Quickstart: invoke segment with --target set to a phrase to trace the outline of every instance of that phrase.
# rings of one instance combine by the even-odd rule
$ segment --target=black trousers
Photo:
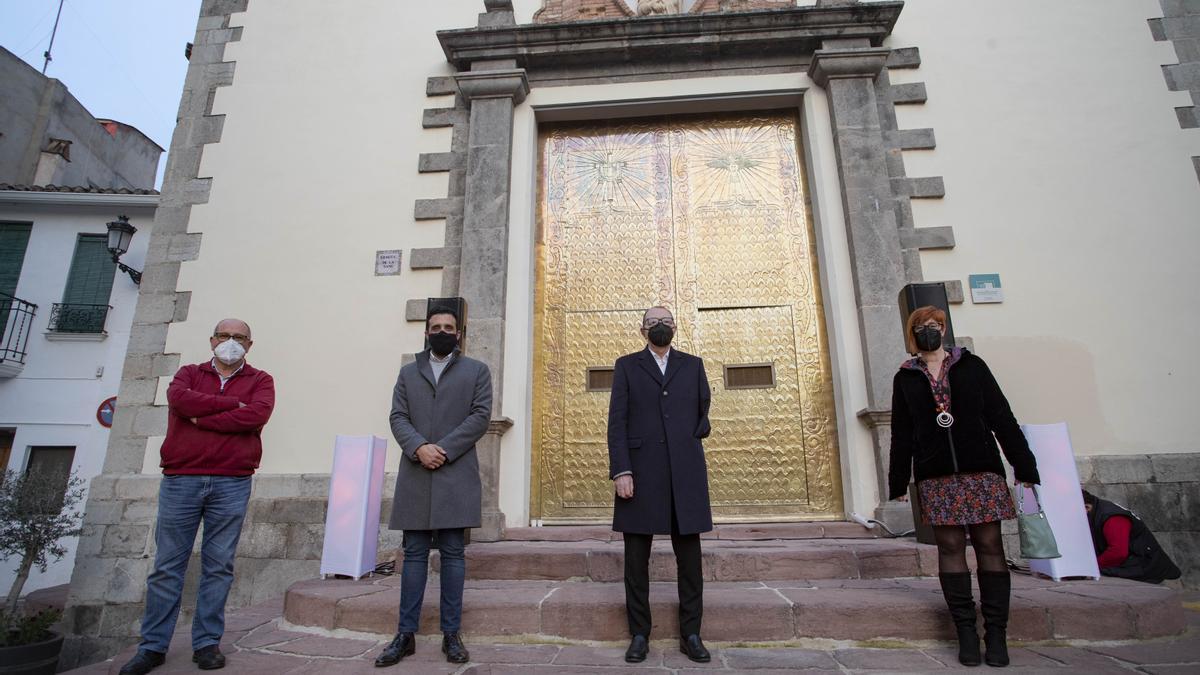
[[[624,533],[624,576],[627,616],[631,635],[641,635],[649,638],[652,624],[649,596],[649,563],[653,535]],[[686,636],[700,633],[703,608],[703,584],[700,534],[681,535],[673,533],[671,537],[677,568],[677,581],[679,601],[679,620],[681,635]]]

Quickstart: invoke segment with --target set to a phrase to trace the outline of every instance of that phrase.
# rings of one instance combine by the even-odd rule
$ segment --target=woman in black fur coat
[[[933,526],[939,553],[939,580],[958,635],[960,663],[977,666],[981,660],[971,579],[964,554],[968,530],[977,561],[981,611],[985,622],[986,663],[995,667],[1008,665],[1006,634],[1011,584],[1001,539],[1001,521],[1017,516],[1007,484],[1000,449],[1011,464],[1017,481],[1029,485],[1040,483],[1035,459],[999,386],[983,360],[962,348],[942,346],[946,319],[944,311],[928,305],[912,312],[905,327],[908,352],[917,355],[900,366],[893,383],[891,456],[889,470],[889,499],[906,500],[910,477],[916,476],[922,520]]]

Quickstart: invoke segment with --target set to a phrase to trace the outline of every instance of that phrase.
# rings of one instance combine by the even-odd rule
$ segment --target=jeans
[[[201,574],[192,629],[192,650],[218,644],[223,636],[225,603],[233,580],[234,559],[251,489],[251,478],[201,475],[170,475],[163,477],[160,487],[155,538],[157,549],[154,568],[147,581],[147,593],[139,649],[165,653],[170,643],[181,606],[181,597],[189,559],[200,523],[204,524],[201,551]]]
[[[404,558],[402,569],[400,611],[398,633],[417,633],[419,626],[421,609],[425,591],[428,568],[428,556],[435,530],[405,530],[403,536]],[[456,633],[460,631],[461,623],[463,591],[465,576],[465,529],[436,529],[438,547],[441,559],[440,584],[440,625],[443,633]]]

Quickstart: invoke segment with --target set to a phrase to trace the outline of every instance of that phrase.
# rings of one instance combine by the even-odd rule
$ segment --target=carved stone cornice
[[[525,70],[518,68],[513,69],[470,71],[457,73],[453,76],[463,97],[469,102],[483,98],[511,98],[514,104],[522,103],[529,91],[529,83]]]
[[[873,81],[883,68],[891,50],[884,48],[849,48],[828,50],[824,49],[815,51],[808,71],[809,76],[821,87],[827,87],[829,79],[867,78]]]
[[[436,33],[448,61],[460,71],[469,71],[474,62],[512,59],[536,81],[542,71],[567,72],[592,72],[662,64],[700,63],[717,64],[740,59],[765,60],[803,57],[819,49],[823,40],[864,39],[876,48],[890,34],[904,5],[901,1],[836,6],[808,6],[766,11],[663,15],[553,24],[527,24],[514,26],[444,30]]]
[[[515,424],[510,418],[504,417],[490,419],[487,431],[486,433],[502,436]]]
[[[886,426],[890,426],[892,413],[890,409],[882,410],[865,408],[857,412],[857,417],[867,424],[869,428],[873,429]]]

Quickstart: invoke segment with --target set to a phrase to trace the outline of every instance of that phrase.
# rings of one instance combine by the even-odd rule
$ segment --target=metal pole
[[[61,13],[65,0],[60,0],[60,4],[58,10],[49,45],[44,53],[44,63],[42,71],[42,74],[45,75],[49,62],[52,60],[51,52],[56,35],[57,29],[61,15]]]

